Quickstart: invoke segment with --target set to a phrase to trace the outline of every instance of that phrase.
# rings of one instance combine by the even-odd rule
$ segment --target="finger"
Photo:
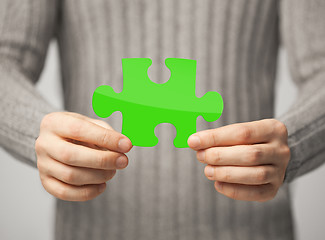
[[[226,183],[216,181],[214,185],[216,190],[220,193],[228,197],[236,200],[253,201],[257,201],[262,202],[270,200],[274,198],[277,192],[277,190],[274,185],[270,184],[260,185],[257,186]]]
[[[42,158],[42,163],[40,168],[41,172],[49,176],[51,176],[65,183],[78,186],[92,184],[99,184],[104,183],[109,180],[113,178],[117,170],[103,170],[87,168],[69,166],[48,157]]]
[[[84,115],[74,112],[63,112],[64,114],[72,116],[78,118],[86,120],[97,124],[101,126],[106,128],[113,129],[109,124],[104,121],[100,120],[101,119],[96,119],[88,117],[89,116]]]
[[[272,137],[272,133],[274,129],[273,125],[269,123],[271,122],[270,118],[265,120],[256,121],[252,122],[240,123],[224,126],[216,129],[212,129],[198,132],[190,136],[188,140],[188,144],[192,149],[196,150],[219,146],[227,146],[249,144],[260,143],[264,143],[269,141]]]
[[[214,147],[203,150],[199,150],[197,153],[197,158],[200,162],[212,165],[225,165],[230,166],[228,165],[239,166],[253,166],[265,164],[271,164],[276,157],[276,152],[274,149],[273,145],[269,144],[256,144],[252,145],[238,145],[226,147]]]
[[[101,147],[100,147],[94,144],[90,143],[83,142],[76,140],[70,139],[66,139],[66,141],[68,141],[74,144],[81,145],[86,147],[95,149],[100,150],[106,150],[104,151],[108,150],[108,149]]]
[[[237,167],[229,166],[213,166],[209,165],[205,167],[204,173],[209,180],[215,180],[223,182],[232,183],[244,184],[253,185],[258,185],[270,183],[278,179],[278,174],[274,166],[270,165],[266,165],[253,167]]]
[[[73,112],[63,112],[67,115],[71,116],[88,121],[98,125],[102,127],[107,129],[114,130],[107,122],[97,119],[91,118],[85,115],[80,114]]]
[[[78,117],[75,117],[69,114],[62,114],[61,117],[61,121],[57,121],[51,120],[52,115],[47,115],[47,122],[51,122],[51,128],[53,132],[62,137],[65,138],[73,139],[103,147],[110,150],[120,152],[127,152],[131,149],[132,145],[130,140],[125,136],[113,130],[102,127],[94,123]]]
[[[80,116],[80,118],[84,119],[88,121],[96,124],[102,127],[107,129],[114,130],[107,122],[97,119],[95,119],[88,117],[84,115],[76,114]]]
[[[88,118],[89,121],[94,123],[104,128],[111,129],[109,130],[114,130],[109,124],[104,121],[96,119]],[[94,144],[92,144],[88,143],[87,145],[91,147],[96,149],[107,150],[106,148],[101,147]]]
[[[74,144],[70,142],[60,139],[55,136],[48,136],[48,139],[52,138],[56,140],[50,140],[48,141],[54,142],[56,147],[47,147],[46,151],[49,156],[54,159],[68,165],[73,166],[90,168],[99,169],[109,170],[120,169],[125,168],[128,164],[128,159],[126,155],[122,153],[113,152],[108,150],[106,151],[89,148],[82,145]]]
[[[89,118],[89,121],[94,123],[102,127],[107,129],[114,130],[109,124],[103,121],[96,119]]]
[[[59,180],[56,179],[51,177],[47,177],[47,178],[43,180],[43,185],[46,190],[51,194],[57,198],[68,201],[87,201],[92,199],[96,197],[104,191],[106,187],[106,183],[93,185],[75,186],[64,183]]]

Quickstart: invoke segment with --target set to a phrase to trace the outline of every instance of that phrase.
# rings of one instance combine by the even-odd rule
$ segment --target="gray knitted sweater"
[[[117,91],[122,91],[121,58],[148,57],[154,61],[149,73],[150,78],[159,83],[167,81],[169,74],[163,62],[166,57],[190,58],[198,60],[196,96],[201,96],[209,90],[218,91],[223,97],[225,104],[224,113],[216,123],[207,123],[199,118],[198,129],[214,128],[227,124],[273,117],[274,107],[276,61],[280,40],[288,52],[292,76],[299,89],[298,98],[289,111],[279,119],[287,125],[292,156],[287,170],[285,182],[274,199],[265,203],[247,202],[231,200],[217,193],[212,183],[204,177],[203,167],[195,158],[194,152],[188,149],[175,149],[172,144],[176,129],[167,125],[159,126],[156,132],[159,138],[159,146],[151,148],[136,147],[129,153],[130,163],[126,170],[120,171],[108,185],[106,192],[94,200],[80,203],[57,200],[56,223],[56,239],[119,239],[182,239],[191,240],[198,239],[213,240],[293,239],[293,233],[288,182],[322,164],[325,157],[325,1],[321,0],[235,0],[12,0],[0,0],[0,145],[19,159],[36,167],[34,141],[38,135],[40,121],[45,114],[56,110],[42,98],[34,86],[40,76],[50,39],[57,38],[59,43],[65,110],[72,111],[95,117],[91,104],[92,93],[98,85],[109,84]],[[115,113],[108,121],[118,131],[121,127],[121,115]]]

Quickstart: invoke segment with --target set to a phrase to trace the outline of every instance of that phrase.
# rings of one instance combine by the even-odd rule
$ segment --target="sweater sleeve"
[[[38,137],[40,122],[44,115],[55,110],[52,106],[42,98],[35,88],[35,84],[39,77],[43,67],[46,54],[49,43],[55,31],[55,27],[57,11],[57,1],[51,0],[0,0],[0,110],[0,146],[2,147],[18,159],[36,167],[36,158],[34,148],[35,139]]]
[[[298,88],[298,96],[295,102],[288,112],[279,118],[287,127],[289,136],[288,143],[291,150],[291,158],[286,171],[285,182],[290,182],[296,178],[314,169],[325,162],[325,1],[321,0],[282,0],[280,10],[280,20],[281,32],[283,44],[288,53],[289,65],[292,77]]]

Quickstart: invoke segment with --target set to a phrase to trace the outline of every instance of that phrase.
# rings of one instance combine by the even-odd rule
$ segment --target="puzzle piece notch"
[[[133,99],[132,101],[142,105],[149,105],[150,103],[155,107],[165,108],[167,105],[170,109],[170,106],[179,107],[175,110],[184,110],[184,104],[187,104],[185,99],[194,100],[195,94],[196,61],[184,59],[166,59],[165,63],[171,72],[171,76],[168,81],[162,84],[158,84],[150,80],[148,76],[148,70],[152,63],[151,59],[143,58],[139,59],[122,59],[123,77],[123,88],[121,98],[125,97],[127,99]],[[182,98],[179,98],[180,94],[182,94]],[[187,68],[187,72],[183,70]],[[133,90],[137,88],[137,92]],[[164,99],[163,103],[160,99]],[[140,94],[142,97],[138,98]],[[177,102],[173,101],[177,99]]]
[[[196,64],[195,60],[169,58],[165,60],[165,65],[171,70],[171,77],[166,83],[158,84],[151,81],[148,76],[147,72],[152,63],[151,59],[143,58],[129,59],[122,59],[124,87],[121,93],[116,93],[110,86],[101,86],[96,89],[93,96],[93,107],[96,114],[101,117],[107,117],[116,111],[122,111],[123,119],[122,133],[129,137],[134,146],[154,146],[158,143],[158,139],[154,133],[155,127],[161,123],[170,123],[175,126],[177,133],[174,142],[175,147],[188,147],[187,142],[187,138],[196,131],[196,119],[200,114],[207,121],[213,121],[218,119],[221,115],[223,108],[223,102],[220,94],[213,92],[206,93],[203,97],[199,98],[195,96]]]
[[[174,146],[180,148],[188,147],[187,142],[188,137],[192,134],[196,132],[196,122],[197,116],[190,114],[185,115],[186,121],[183,120],[185,114],[181,113],[177,113],[178,115],[174,116],[172,121],[168,115],[166,118],[163,117],[164,113],[162,115],[161,110],[155,109],[150,113],[154,116],[151,118],[143,118],[135,120],[133,117],[137,110],[139,110],[140,114],[144,111],[145,113],[147,109],[137,109],[133,112],[128,112],[123,115],[123,120],[122,133],[130,138],[133,145],[138,146],[149,147],[154,146],[158,143],[158,139],[154,132],[155,128],[162,123],[170,123],[175,127],[176,131],[176,136],[174,140]],[[162,117],[159,119],[154,117],[156,116]],[[140,138],[137,136],[143,136]]]

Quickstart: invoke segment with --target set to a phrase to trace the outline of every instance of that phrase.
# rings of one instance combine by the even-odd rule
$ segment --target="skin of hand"
[[[274,198],[284,179],[286,169],[290,159],[290,150],[287,143],[288,134],[286,126],[281,122],[275,119],[264,119],[264,120],[242,123],[233,124],[214,129],[207,130],[195,133],[189,137],[188,142],[189,146],[197,152],[197,158],[202,164],[207,164],[204,170],[204,174],[210,180],[214,181],[214,186],[217,191],[222,194],[233,199],[239,200],[265,202]]]
[[[55,112],[47,115],[43,118],[40,127],[40,133],[35,143],[35,149],[37,157],[37,165],[41,181],[43,186],[47,192],[60,199],[68,201],[86,201],[94,198],[101,194],[106,189],[106,182],[114,177],[116,170],[125,168],[128,164],[128,157],[125,155],[132,147],[131,141],[125,136],[113,130],[106,122],[90,118],[76,113],[66,112]]]

